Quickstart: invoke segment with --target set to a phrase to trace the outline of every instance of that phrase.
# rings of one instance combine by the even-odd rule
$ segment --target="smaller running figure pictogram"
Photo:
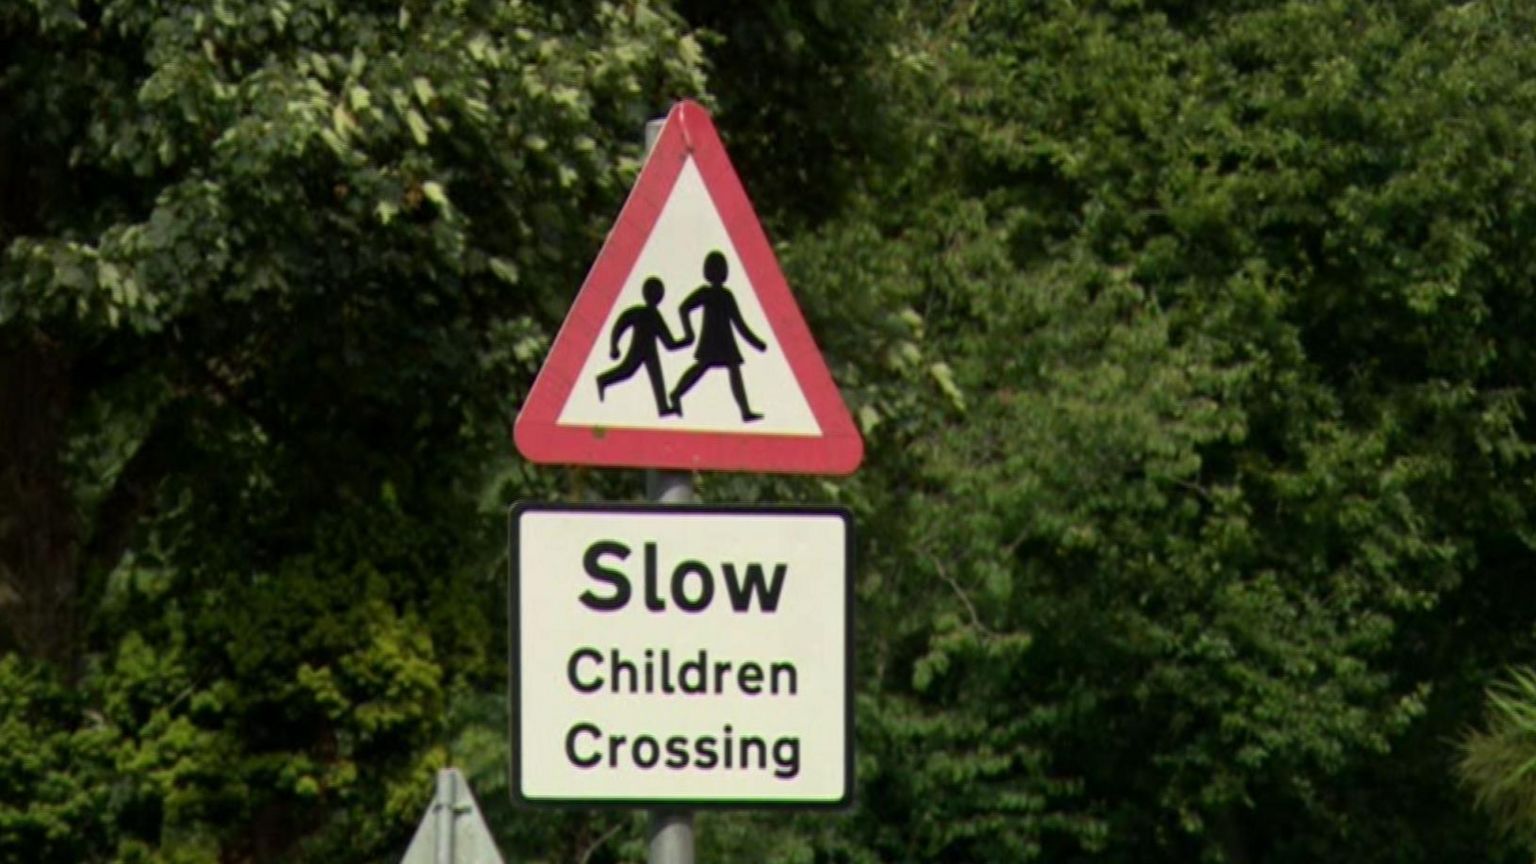
[[[643,283],[642,292],[645,302],[625,310],[616,321],[611,334],[610,358],[616,360],[620,357],[619,345],[625,333],[631,333],[624,359],[616,366],[597,376],[598,401],[603,401],[608,387],[631,378],[643,365],[648,376],[659,416],[680,415],[680,409],[674,405],[669,405],[660,361],[659,346],[672,350],[684,347],[693,341],[690,329],[682,339],[674,338],[658,307],[666,292],[661,279],[652,276]]]

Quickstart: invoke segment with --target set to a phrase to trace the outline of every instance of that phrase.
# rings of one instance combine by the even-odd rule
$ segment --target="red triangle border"
[[[514,425],[514,441],[525,458],[538,463],[667,469],[834,475],[852,474],[863,459],[863,443],[784,278],[767,237],[706,111],[694,101],[675,104],[632,190],[584,282]],[[564,426],[556,423],[584,364],[691,154],[788,364],[822,433],[818,436],[678,430]]]

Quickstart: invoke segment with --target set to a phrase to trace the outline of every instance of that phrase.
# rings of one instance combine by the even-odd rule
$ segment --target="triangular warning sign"
[[[400,864],[505,864],[501,855],[466,780],[457,768],[439,770],[435,794]]]
[[[521,454],[535,462],[654,468],[825,474],[850,474],[862,460],[863,444],[783,276],[768,241],[706,111],[687,100],[673,107],[630,195],[579,292],[517,419],[514,436]]]

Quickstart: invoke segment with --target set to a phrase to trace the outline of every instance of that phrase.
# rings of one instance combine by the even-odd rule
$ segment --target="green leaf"
[[[406,111],[405,117],[412,136],[416,143],[423,146],[427,144],[430,130],[425,120],[416,109],[412,108]]]
[[[492,256],[489,260],[490,268],[497,278],[509,285],[516,285],[519,281],[519,274],[518,269],[514,263],[502,257]]]
[[[428,107],[436,97],[434,90],[429,80],[425,77],[417,76],[412,79],[413,90],[418,100],[423,107]]]

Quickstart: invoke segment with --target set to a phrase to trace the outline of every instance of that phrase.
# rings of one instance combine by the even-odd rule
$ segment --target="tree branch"
[[[603,834],[586,847],[579,860],[579,864],[587,864],[595,852],[622,829],[623,823],[611,827]]]
[[[983,622],[975,606],[964,589],[960,585],[949,573],[947,568],[934,555],[928,554],[927,558],[941,579],[952,589],[963,605],[973,627],[986,636],[997,636],[995,632]]]

